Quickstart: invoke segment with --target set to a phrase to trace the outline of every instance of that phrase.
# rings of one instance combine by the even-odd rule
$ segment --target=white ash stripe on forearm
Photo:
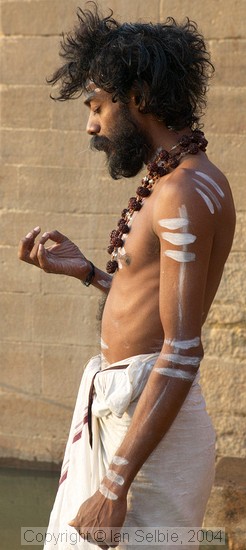
[[[107,472],[106,477],[111,481],[121,486],[123,485],[125,480],[124,479],[121,475],[119,475],[113,470],[109,469]]]
[[[190,365],[196,367],[200,364],[201,360],[201,357],[193,357],[195,356],[190,357],[184,356],[177,354],[173,353],[175,354],[162,354],[161,357],[163,359],[174,364],[185,365]]]
[[[113,455],[115,456],[112,459],[112,463],[116,465],[126,465],[130,462],[128,460],[123,457],[117,455]]]
[[[187,372],[180,369],[172,368],[164,367],[166,368],[160,368],[156,367],[155,369],[154,367],[154,371],[158,372],[158,374],[165,375],[169,377],[179,378],[187,380],[193,381],[196,375],[197,374]]]
[[[164,344],[166,344],[176,349],[180,349],[185,350],[190,349],[194,347],[198,347],[199,346],[201,341],[200,338],[201,337],[196,337],[192,339],[183,340],[171,339],[166,339],[164,340]]]
[[[107,488],[104,484],[101,484],[99,488],[99,490],[103,496],[104,496],[110,500],[117,500],[118,498],[118,496]]]

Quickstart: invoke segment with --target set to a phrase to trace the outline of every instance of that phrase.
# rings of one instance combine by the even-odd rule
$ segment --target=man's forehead
[[[83,93],[85,99],[84,102],[85,105],[90,105],[90,102],[94,100],[100,99],[100,102],[109,102],[113,101],[113,94],[114,93],[108,92],[93,82],[92,81],[88,81],[88,82]]]
[[[97,93],[103,90],[92,81],[88,80],[86,84],[86,89],[85,87],[86,92],[84,93],[89,93],[93,92]]]
[[[87,103],[92,99],[100,95],[101,96],[102,96],[107,93],[101,88],[94,83],[90,81],[87,83],[84,93],[85,98],[85,102]]]

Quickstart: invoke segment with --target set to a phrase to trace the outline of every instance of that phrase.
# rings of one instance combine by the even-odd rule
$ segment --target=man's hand
[[[82,280],[86,277],[88,270],[88,263],[87,261],[77,246],[70,240],[66,236],[55,230],[53,231],[44,233],[36,243],[35,241],[41,230],[39,227],[36,227],[21,240],[19,244],[18,255],[21,260],[36,266],[49,273],[61,274],[75,277]],[[47,248],[43,245],[49,240],[53,241],[55,244]]]
[[[126,496],[117,498],[116,500],[111,500],[103,496],[100,491],[96,491],[96,493],[82,504],[75,518],[69,522],[69,525],[75,528],[79,534],[86,536],[88,541],[99,546],[102,550],[117,546],[118,542],[114,543],[114,531],[119,534],[120,529],[123,525],[125,519],[127,507]]]

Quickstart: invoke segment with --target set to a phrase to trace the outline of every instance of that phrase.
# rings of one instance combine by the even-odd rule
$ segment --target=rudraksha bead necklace
[[[119,267],[117,259],[118,257],[118,249],[124,246],[123,235],[129,234],[130,228],[130,222],[134,213],[140,210],[143,204],[143,199],[147,198],[151,193],[154,185],[160,177],[167,175],[170,171],[175,169],[179,164],[181,159],[188,154],[197,154],[200,150],[205,152],[208,143],[202,131],[196,129],[189,135],[183,135],[178,142],[169,152],[163,149],[159,149],[155,158],[147,165],[148,173],[142,180],[141,184],[136,191],[136,196],[129,199],[128,207],[122,211],[120,220],[118,222],[118,227],[111,232],[110,237],[110,243],[107,250],[111,257],[106,266],[106,271],[110,274],[114,273]]]

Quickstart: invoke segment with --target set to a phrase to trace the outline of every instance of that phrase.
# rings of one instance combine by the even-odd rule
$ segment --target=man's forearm
[[[108,294],[109,291],[111,286],[112,280],[112,276],[101,270],[88,261],[87,271],[83,267],[83,274],[78,273],[77,277],[81,282],[87,286],[92,285],[96,288],[107,294]],[[94,270],[93,271],[93,276],[89,284],[85,284],[89,276],[89,281],[90,279],[90,275],[92,267],[92,264],[93,266]]]
[[[110,465],[109,470],[101,485],[101,492],[105,491],[105,497],[108,489],[108,498],[116,499],[126,494],[134,478],[144,463],[167,432],[179,411],[191,387],[192,381],[170,378],[162,376],[153,370],[139,401],[133,416],[132,422],[124,439]]]

